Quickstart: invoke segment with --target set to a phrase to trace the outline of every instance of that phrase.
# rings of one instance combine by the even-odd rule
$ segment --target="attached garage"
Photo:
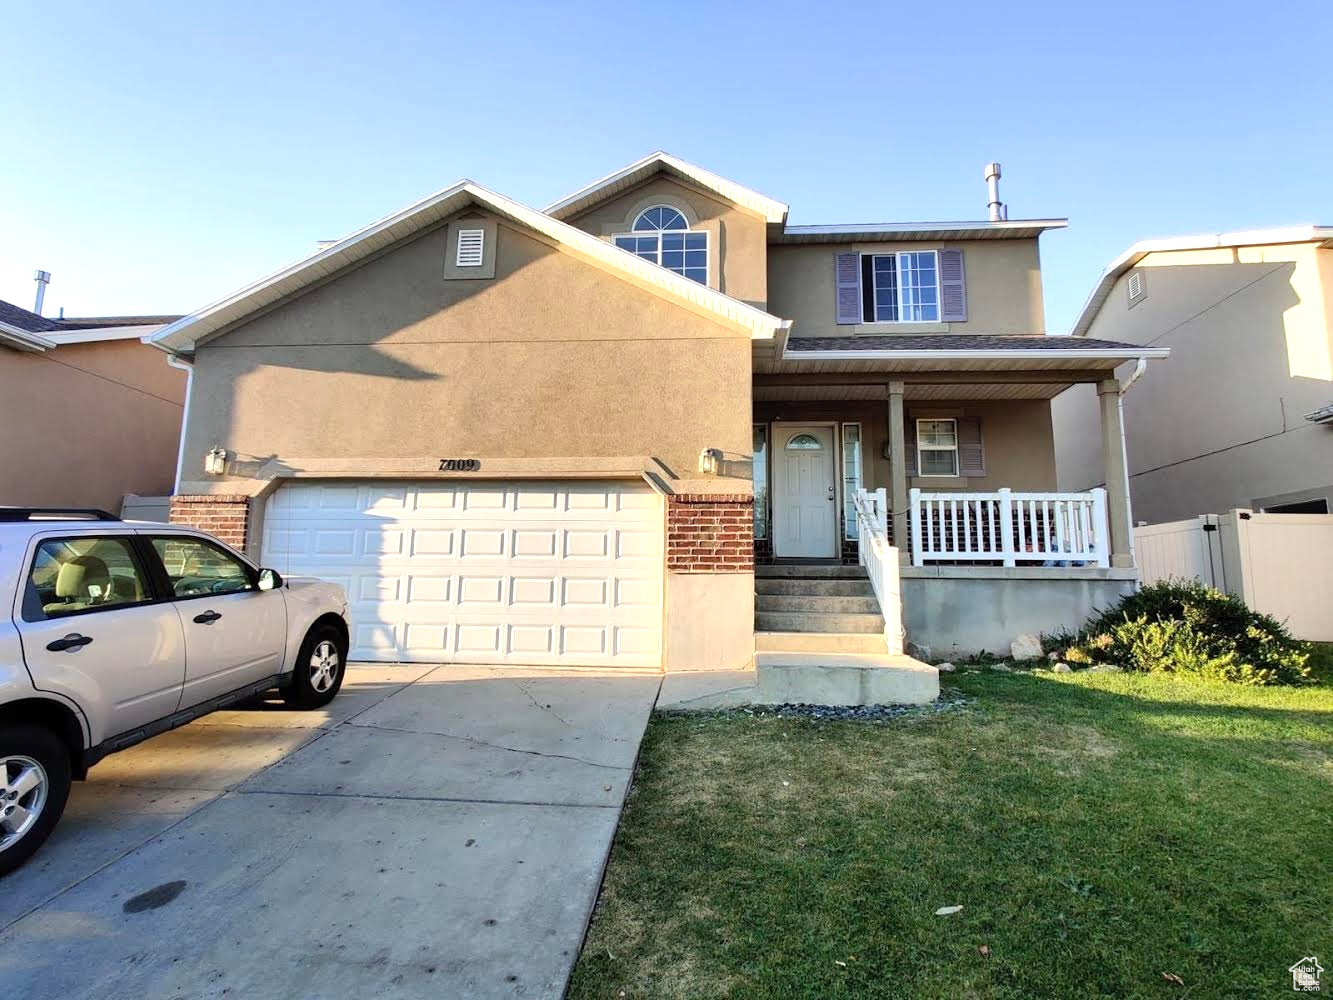
[[[454,482],[309,481],[282,485],[268,500],[263,525],[262,562],[287,575],[310,575],[341,583],[347,591],[353,623],[352,660],[654,667],[662,663],[664,513],[661,497],[643,484],[574,481]]]

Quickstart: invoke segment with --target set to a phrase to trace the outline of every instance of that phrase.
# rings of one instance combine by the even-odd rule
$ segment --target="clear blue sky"
[[[1001,160],[1011,217],[1069,216],[1071,227],[1042,241],[1049,331],[1064,333],[1105,263],[1138,238],[1312,222],[1333,223],[1333,87],[1326,62],[1333,30],[1331,0],[1160,0],[1145,7],[1069,2],[634,4],[367,2],[7,3],[4,85],[0,90],[0,298],[31,307],[35,267],[53,271],[47,315],[187,312],[307,253],[315,241],[346,234],[464,176],[537,208],[659,147],[790,203],[793,224],[984,218],[983,164]]]

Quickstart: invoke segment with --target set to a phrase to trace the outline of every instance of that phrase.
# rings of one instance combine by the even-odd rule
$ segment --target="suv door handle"
[[[222,614],[210,610],[193,617],[193,622],[203,624],[210,624],[221,618]]]
[[[48,651],[66,651],[81,648],[93,642],[93,638],[76,633],[72,633],[61,638],[49,642],[46,647]]]

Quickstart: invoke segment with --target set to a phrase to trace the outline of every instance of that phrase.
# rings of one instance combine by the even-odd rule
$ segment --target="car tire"
[[[316,625],[307,635],[297,655],[292,681],[280,690],[284,701],[289,707],[300,710],[311,710],[323,707],[334,699],[341,687],[346,671],[347,645],[341,633],[334,625]]]
[[[6,875],[26,862],[42,846],[63,814],[71,786],[71,764],[69,750],[55,734],[43,727],[27,725],[0,726],[0,876]]]

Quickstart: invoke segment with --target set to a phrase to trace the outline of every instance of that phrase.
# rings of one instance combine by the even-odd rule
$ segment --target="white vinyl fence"
[[[1294,635],[1306,640],[1333,641],[1333,515],[1266,514],[1234,509],[1227,513],[1135,528],[1135,556],[1145,585],[1166,578],[1195,578],[1241,598],[1251,607],[1285,621]]]

